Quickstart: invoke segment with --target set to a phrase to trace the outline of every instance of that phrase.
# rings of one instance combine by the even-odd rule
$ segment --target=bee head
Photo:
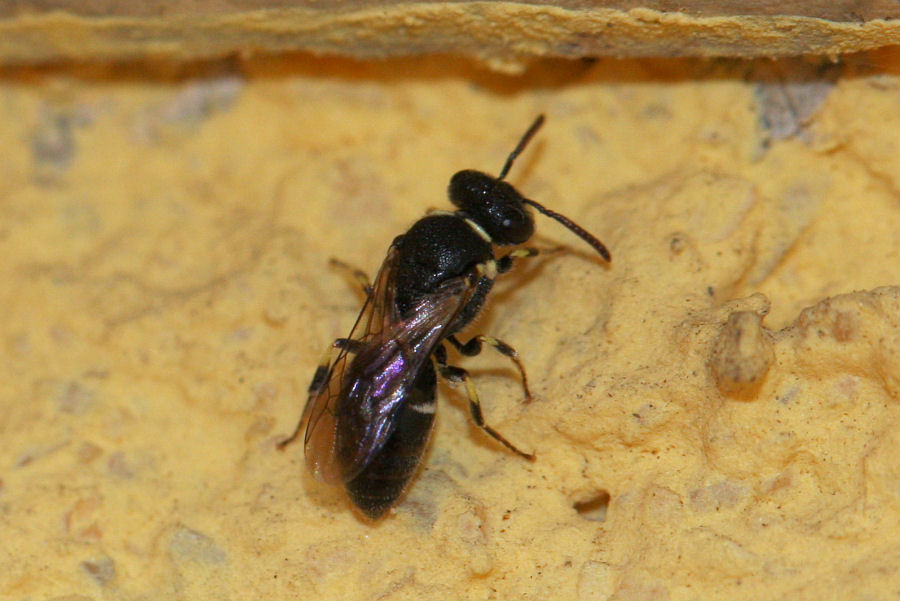
[[[488,233],[494,243],[500,245],[522,244],[531,237],[534,231],[534,220],[530,213],[526,210],[523,197],[515,188],[506,182],[475,170],[464,170],[456,173],[451,179],[448,192],[452,203]]]
[[[525,243],[534,233],[534,220],[525,205],[532,207],[540,213],[559,222],[594,248],[606,262],[611,260],[611,255],[601,241],[565,216],[543,206],[535,201],[525,198],[512,186],[504,181],[513,163],[543,123],[545,116],[539,115],[510,154],[499,176],[495,178],[477,170],[464,170],[456,173],[451,179],[448,191],[451,202],[465,215],[486,231],[496,245],[509,245]]]

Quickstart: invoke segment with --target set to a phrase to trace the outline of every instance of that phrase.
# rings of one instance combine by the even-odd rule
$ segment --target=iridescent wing
[[[444,335],[446,329],[472,296],[474,278],[472,274],[448,280],[436,291],[419,300],[403,319],[397,314],[393,278],[397,252],[392,246],[375,281],[373,292],[367,300],[346,343],[330,367],[321,385],[310,391],[303,418],[306,422],[305,453],[307,466],[318,479],[334,483],[347,482],[359,474],[383,446],[394,430],[397,416],[418,373]]]

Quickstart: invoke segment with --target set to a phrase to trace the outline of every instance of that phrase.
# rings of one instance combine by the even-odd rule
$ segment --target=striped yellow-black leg
[[[460,367],[448,365],[446,361],[446,349],[441,345],[435,351],[434,355],[438,370],[442,377],[453,383],[464,382],[469,404],[470,413],[476,425],[510,450],[523,458],[533,461],[535,456],[520,450],[497,431],[485,422],[481,408],[480,401],[473,381],[469,373]]]
[[[517,249],[497,259],[497,272],[502,274],[508,272],[512,267],[515,259],[530,258],[537,256],[541,252],[539,249],[528,247]]]
[[[462,344],[455,336],[448,337],[448,341],[464,356],[475,356],[480,354],[483,344],[488,344],[514,362],[520,374],[525,397],[524,402],[530,402],[533,398],[528,383],[527,374],[516,350],[501,340],[487,336],[479,335]],[[514,250],[496,260],[496,273],[501,274],[508,272],[512,267],[515,260],[534,257],[543,252],[545,254],[557,252],[563,247],[557,247],[541,250],[531,247],[525,247]]]
[[[516,366],[520,374],[522,386],[525,394],[524,402],[530,402],[533,398],[528,385],[528,381],[526,372],[517,352],[514,348],[502,341],[488,336],[479,335],[474,337],[467,342],[463,344],[454,336],[446,338],[456,349],[461,354],[465,356],[477,356],[481,352],[483,344],[488,344],[500,353],[512,360]]]
[[[336,351],[343,350],[352,353],[359,351],[360,342],[344,338],[338,338],[327,349],[320,360],[308,389],[308,397],[312,398],[320,393],[322,389],[327,383],[330,368],[336,356]],[[282,450],[297,438],[302,427],[303,421],[302,416],[292,434],[287,438],[277,443],[278,450]]]

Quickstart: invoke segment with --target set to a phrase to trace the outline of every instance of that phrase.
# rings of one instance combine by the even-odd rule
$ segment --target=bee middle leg
[[[460,342],[455,336],[449,336],[447,339],[461,355],[472,357],[477,355],[481,352],[483,344],[487,344],[514,362],[520,374],[522,386],[525,394],[524,402],[529,403],[533,398],[528,385],[528,380],[526,372],[517,352],[513,347],[498,339],[492,337],[481,335],[474,337],[465,343]]]
[[[439,372],[443,378],[454,383],[464,382],[469,404],[470,413],[476,425],[510,450],[520,456],[531,461],[535,459],[534,455],[520,450],[497,431],[485,422],[482,411],[479,397],[471,376],[465,369],[447,364],[446,348],[441,345],[437,347],[434,356]]]
[[[347,271],[357,282],[359,284],[367,298],[371,298],[373,291],[373,287],[370,282],[366,273],[362,270],[333,257],[329,261],[330,265]]]
[[[317,367],[308,389],[308,396],[312,397],[320,393],[327,382],[329,371],[335,358],[335,352],[339,350],[343,350],[350,353],[356,353],[361,346],[360,342],[355,340],[343,338],[339,338],[329,345],[322,357]],[[303,420],[302,415],[295,429],[289,437],[277,443],[277,449],[282,450],[297,438],[302,428]]]

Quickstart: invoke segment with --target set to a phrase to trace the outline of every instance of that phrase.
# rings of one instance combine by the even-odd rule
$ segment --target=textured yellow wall
[[[3,72],[0,94],[0,598],[19,599],[799,599],[888,598],[900,587],[900,467],[900,237],[900,54],[885,51],[839,64],[660,61],[537,62],[520,78],[490,74],[449,58],[360,63],[295,57],[251,62],[185,76],[164,69],[90,68]],[[374,273],[390,241],[429,207],[446,207],[445,186],[453,171],[470,166],[495,173],[524,129],[542,111],[549,121],[509,177],[525,194],[570,216],[609,244],[614,262],[605,267],[577,237],[539,217],[537,245],[568,247],[507,274],[472,333],[493,333],[519,349],[538,399],[525,407],[509,364],[489,353],[461,362],[475,373],[489,422],[536,456],[533,464],[514,457],[470,425],[461,391],[442,388],[437,429],[424,470],[394,512],[374,527],[355,516],[341,492],[308,477],[298,445],[280,454],[273,445],[294,427],[315,364],[327,342],[348,332],[361,302],[351,282],[326,264],[334,255]]]

